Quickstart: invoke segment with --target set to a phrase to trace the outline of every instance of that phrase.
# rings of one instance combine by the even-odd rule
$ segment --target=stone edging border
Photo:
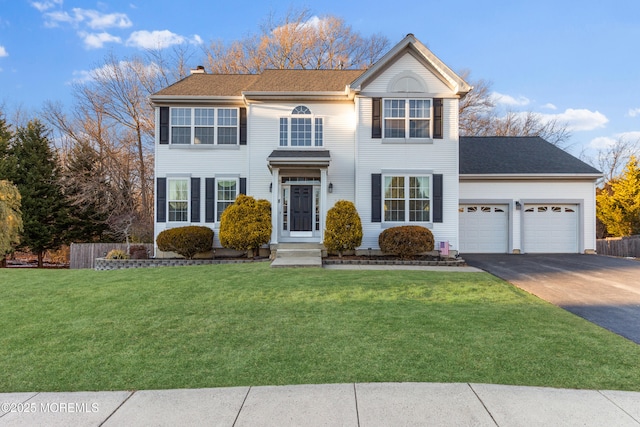
[[[225,264],[234,264],[269,261],[267,259],[253,260],[249,259],[245,260],[233,259],[234,260],[222,259],[180,259],[168,258],[138,259],[112,260],[98,257],[95,261],[95,270],[100,271],[115,270],[133,268],[171,267],[178,266],[206,265]]]
[[[95,261],[95,270],[100,271],[104,271],[135,268],[142,268],[165,267],[200,265],[233,264],[261,262],[271,261],[266,259],[253,260],[249,259],[245,260],[237,259],[180,259],[168,258],[112,260],[98,257]],[[367,259],[359,260],[347,259],[343,260],[337,259],[323,259],[323,265],[397,265],[420,266],[466,266],[466,262],[461,259],[455,259],[437,261],[403,260],[381,260]]]

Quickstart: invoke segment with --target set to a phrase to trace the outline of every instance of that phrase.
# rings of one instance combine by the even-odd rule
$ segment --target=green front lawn
[[[0,269],[0,392],[190,388],[246,385],[365,382],[472,382],[598,389],[640,390],[640,346],[529,295],[488,274],[405,271],[346,271],[311,269],[271,269],[267,263],[127,270],[104,272],[89,271]]]

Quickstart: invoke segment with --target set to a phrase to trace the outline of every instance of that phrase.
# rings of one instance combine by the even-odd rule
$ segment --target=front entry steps
[[[286,244],[272,245],[272,253],[275,252],[275,259],[271,262],[271,267],[279,268],[286,267],[322,267],[322,245],[318,244]]]

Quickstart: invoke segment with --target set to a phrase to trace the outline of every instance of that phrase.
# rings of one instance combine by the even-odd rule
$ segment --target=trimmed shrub
[[[106,256],[105,259],[117,260],[118,259],[129,259],[129,256],[125,251],[117,249],[112,249],[114,250],[109,251]]]
[[[379,236],[379,247],[383,252],[397,255],[402,258],[409,258],[425,252],[434,250],[434,238],[432,233],[429,229],[419,226],[400,226],[384,230]]]
[[[209,251],[213,249],[213,241],[214,233],[212,229],[204,226],[187,226],[183,227],[173,228],[162,231],[158,236],[156,240],[159,249],[163,251],[169,251],[177,253],[188,259],[192,259],[195,254]]]
[[[324,245],[327,250],[332,253],[337,253],[341,257],[344,252],[352,250],[361,245],[363,234],[361,220],[353,203],[349,201],[339,200],[327,213],[324,237]]]
[[[267,244],[270,240],[272,230],[271,217],[271,205],[267,200],[261,199],[256,200],[253,197],[239,194],[234,203],[226,208],[222,214],[221,219],[219,235],[220,241],[223,247],[241,251],[246,251],[248,257],[256,256],[259,249],[262,245]]]

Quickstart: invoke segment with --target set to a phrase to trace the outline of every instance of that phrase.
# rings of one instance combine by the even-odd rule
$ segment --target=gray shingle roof
[[[460,175],[471,174],[601,174],[598,170],[561,149],[553,145],[540,137],[460,137],[460,154],[459,171]]]
[[[330,151],[326,150],[275,150],[269,155],[268,159],[279,158],[298,158],[321,159],[326,158],[330,159]]]

